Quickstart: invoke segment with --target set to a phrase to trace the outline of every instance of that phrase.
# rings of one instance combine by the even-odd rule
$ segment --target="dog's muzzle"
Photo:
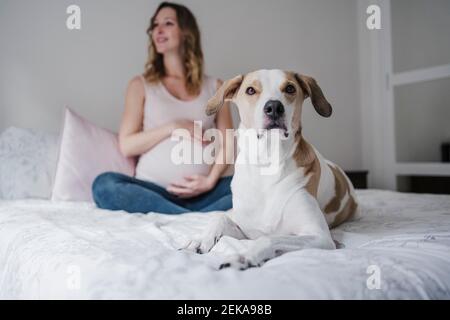
[[[263,110],[265,117],[264,125],[263,130],[279,129],[283,130],[285,137],[288,137],[287,128],[285,124],[285,109],[283,104],[278,100],[268,100],[264,106]],[[259,139],[262,135],[258,135]]]

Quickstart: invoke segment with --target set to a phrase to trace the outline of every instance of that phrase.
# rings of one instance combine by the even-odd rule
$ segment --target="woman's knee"
[[[223,196],[228,195],[232,193],[231,186],[232,177],[224,177],[219,180],[214,189],[220,194]]]
[[[103,208],[105,206],[105,202],[109,200],[113,199],[114,195],[117,191],[117,186],[119,182],[123,179],[122,175],[114,172],[105,172],[96,177],[92,185],[92,193],[94,201],[98,206]]]
[[[226,211],[233,208],[232,199],[232,195],[230,194],[222,197],[213,203],[210,204],[204,208],[200,210],[201,212],[220,211]]]

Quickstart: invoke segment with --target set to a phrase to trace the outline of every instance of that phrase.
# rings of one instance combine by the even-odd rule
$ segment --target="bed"
[[[288,253],[267,262],[261,267],[242,271],[231,269],[216,270],[222,256],[219,252],[201,255],[177,249],[201,229],[215,213],[192,213],[176,216],[153,214],[143,215],[99,210],[90,202],[52,202],[48,200],[0,200],[0,298],[5,299],[450,299],[450,196],[410,194],[370,189],[356,191],[362,208],[362,218],[342,225],[331,231],[339,249],[332,251],[310,249]]]

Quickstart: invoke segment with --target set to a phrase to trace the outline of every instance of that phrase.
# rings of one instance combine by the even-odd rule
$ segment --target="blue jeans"
[[[160,186],[156,184],[118,173],[112,172],[107,172],[98,176],[94,181],[92,187],[93,197],[96,204],[99,208],[113,210],[122,210],[132,213],[146,213],[153,212],[171,214],[178,214],[196,211],[204,212],[220,210],[225,211],[232,208],[232,198],[230,184],[233,177],[224,177],[220,179],[214,188],[208,192],[192,198],[186,199],[182,199],[170,193]]]

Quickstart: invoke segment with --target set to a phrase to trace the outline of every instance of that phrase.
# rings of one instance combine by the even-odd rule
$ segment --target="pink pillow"
[[[105,129],[99,127],[78,115],[73,111],[66,107],[63,128],[61,136],[59,155],[53,189],[52,196],[52,201],[93,201],[91,189],[94,179],[100,174],[104,172],[110,171],[122,173],[127,175],[134,176],[135,166],[135,159],[125,157],[120,153],[117,134]]]

